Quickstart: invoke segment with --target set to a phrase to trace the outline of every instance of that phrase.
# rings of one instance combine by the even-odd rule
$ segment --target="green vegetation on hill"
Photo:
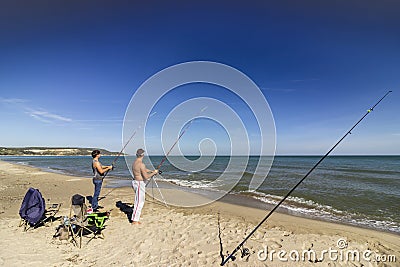
[[[91,155],[91,152],[96,148],[84,148],[62,147],[34,147],[12,148],[0,147],[0,155],[26,156],[54,155],[55,156],[74,156],[78,155],[87,156]],[[98,149],[105,155],[117,155],[119,152],[111,152],[107,150],[103,149]]]

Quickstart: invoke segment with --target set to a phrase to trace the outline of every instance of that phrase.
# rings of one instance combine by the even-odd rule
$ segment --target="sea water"
[[[393,232],[400,234],[400,156],[330,156],[323,161],[285,201],[281,206],[285,211],[291,214],[345,223]],[[304,176],[318,161],[322,156],[276,156],[268,174],[268,164],[259,157],[235,157],[236,162],[246,162],[245,170],[233,167],[227,169],[232,158],[228,156],[217,156],[206,159],[209,163],[198,169],[190,165],[198,160],[198,157],[170,157],[162,166],[162,178],[183,188],[188,189],[193,188],[211,192],[225,189],[224,183],[235,182],[236,184],[230,192],[231,195],[245,196],[266,203],[271,207],[279,202]],[[92,174],[91,165],[92,157],[76,156],[27,157],[1,157],[2,160],[34,166],[48,171],[90,178]],[[129,169],[134,157],[121,157],[117,162],[115,170],[109,173],[108,179],[110,187],[130,186],[131,174]],[[152,162],[155,167],[161,160],[162,156],[156,156],[145,159],[149,169]],[[257,189],[249,188],[249,184],[252,179],[262,182]],[[114,158],[104,156],[99,160],[105,165],[110,164]],[[257,166],[266,172],[254,174]],[[214,181],[224,173],[226,177],[220,181]]]

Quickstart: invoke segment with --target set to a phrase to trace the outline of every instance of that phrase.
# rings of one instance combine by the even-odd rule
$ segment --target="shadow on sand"
[[[131,219],[133,211],[133,205],[131,206],[127,204],[129,203],[124,203],[121,201],[117,201],[116,203],[116,207],[120,209],[121,211],[125,213],[129,222],[132,222]]]

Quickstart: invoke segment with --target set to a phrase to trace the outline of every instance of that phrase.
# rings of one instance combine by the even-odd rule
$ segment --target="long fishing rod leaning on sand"
[[[224,266],[230,259],[234,260],[237,258],[234,256],[240,249],[242,252],[242,257],[249,255],[249,250],[243,247],[244,244],[255,232],[270,216],[291,194],[309,175],[335,148],[341,143],[362,120],[390,93],[393,91],[388,91],[375,105],[371,107],[361,119],[356,123],[352,127],[326,154],[312,167],[309,171],[279,202],[264,218],[246,237],[233,251],[225,260],[222,256],[222,261],[221,266]]]
[[[123,151],[133,138],[136,134],[139,129],[144,125],[145,121],[146,121],[152,117],[152,116],[156,114],[156,112],[153,112],[153,113],[149,115],[149,117],[136,128],[133,133],[125,144],[114,159],[111,165],[113,166],[112,170],[114,169],[114,165],[119,157],[122,155]],[[114,191],[117,187],[116,187],[112,189],[111,189],[107,194],[103,196],[103,198],[107,197],[110,193]],[[104,176],[103,179],[106,177],[109,171],[107,171]]]
[[[184,134],[193,122],[203,111],[207,109],[207,105],[206,107],[202,108],[198,114],[197,116],[196,116],[192,119],[186,125],[176,140],[167,153],[162,159],[156,169],[160,171],[159,172],[158,174],[161,174],[162,172],[160,169],[163,164],[166,160],[172,150]],[[163,200],[165,205],[167,206],[166,202],[161,192],[155,179],[154,180],[154,176],[153,176],[146,182],[146,186],[151,182],[154,182],[156,185]],[[154,200],[153,187],[153,183],[152,184],[152,190],[153,198]]]

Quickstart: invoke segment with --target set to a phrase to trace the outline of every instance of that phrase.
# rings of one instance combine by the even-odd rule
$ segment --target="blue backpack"
[[[32,226],[36,224],[43,218],[45,211],[45,201],[42,196],[38,189],[30,188],[29,188],[23,200],[19,213],[22,219],[26,220]]]

